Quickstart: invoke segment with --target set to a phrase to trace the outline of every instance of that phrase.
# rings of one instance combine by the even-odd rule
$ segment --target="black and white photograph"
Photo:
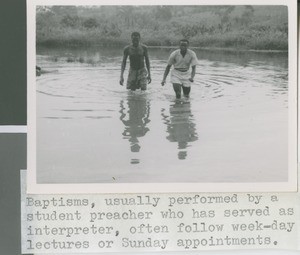
[[[238,5],[230,1],[199,4],[188,1],[180,4],[170,1],[162,5],[149,5],[145,2],[114,5],[100,1],[68,1],[66,5],[48,1],[33,1],[28,7],[28,34],[28,190],[32,192],[104,192],[195,192],[258,191],[297,191],[297,82],[296,15],[287,1],[268,1],[260,2],[240,1]]]

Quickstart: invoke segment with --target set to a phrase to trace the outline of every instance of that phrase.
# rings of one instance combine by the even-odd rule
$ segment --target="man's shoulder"
[[[147,52],[148,50],[148,49],[147,45],[143,44],[140,44],[140,45],[144,52]]]
[[[130,49],[131,45],[128,45],[124,47],[123,51],[126,52]]]
[[[124,51],[127,51],[133,48],[134,48],[132,44],[130,44],[124,47]],[[148,49],[147,45],[143,44],[139,44],[139,46],[137,47],[144,49],[142,50],[147,50]]]
[[[144,48],[148,48],[148,46],[144,44],[140,44],[140,46]]]
[[[177,55],[179,52],[180,54],[180,49],[175,49],[177,50],[173,50],[171,53],[172,56]]]
[[[186,50],[190,53],[188,54],[195,55],[196,57],[196,55],[195,51],[194,51],[190,49]]]

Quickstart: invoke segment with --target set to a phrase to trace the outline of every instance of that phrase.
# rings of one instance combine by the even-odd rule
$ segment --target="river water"
[[[189,100],[176,100],[172,87],[169,81],[163,88],[160,84],[171,49],[150,49],[149,53],[152,67],[152,81],[146,92],[137,91],[133,92],[127,91],[125,86],[119,86],[120,67],[122,56],[122,49],[83,48],[79,49],[65,48],[57,49],[37,48],[37,63],[45,72],[37,78],[36,88],[37,94],[37,183],[87,183],[182,182],[275,182],[287,180],[288,156],[288,59],[286,53],[265,53],[210,51],[196,50],[199,61]],[[124,77],[127,77],[128,63]]]

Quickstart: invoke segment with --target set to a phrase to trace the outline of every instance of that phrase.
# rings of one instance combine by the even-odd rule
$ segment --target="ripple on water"
[[[43,57],[42,64],[50,70],[60,70],[56,73],[50,73],[37,78],[37,89],[39,126],[46,130],[47,137],[39,137],[37,144],[43,158],[38,162],[53,175],[61,176],[60,172],[50,171],[52,164],[59,162],[60,166],[53,169],[61,169],[67,165],[71,169],[81,169],[88,166],[91,176],[87,178],[85,173],[76,172],[79,180],[119,182],[138,177],[152,182],[155,176],[169,178],[173,172],[162,173],[161,169],[168,169],[171,164],[182,179],[190,177],[209,178],[199,168],[197,164],[202,164],[203,169],[214,169],[220,167],[220,175],[224,174],[224,180],[236,176],[229,166],[224,172],[222,164],[209,159],[209,155],[222,159],[226,164],[230,157],[233,163],[238,152],[231,156],[223,148],[230,148],[238,139],[239,130],[244,130],[243,140],[246,145],[251,143],[255,130],[248,130],[246,124],[249,116],[258,115],[263,119],[262,115],[270,110],[282,113],[286,112],[288,86],[287,85],[287,70],[282,67],[275,67],[267,62],[247,60],[242,66],[240,60],[227,62],[225,57],[220,61],[205,59],[200,61],[194,83],[192,85],[190,101],[176,100],[172,87],[169,81],[163,88],[160,84],[166,64],[167,59],[151,59],[152,81],[146,92],[128,92],[125,85],[119,86],[120,66],[121,56],[109,58],[97,56],[92,64],[86,63],[78,63],[51,62]],[[51,151],[52,158],[42,153],[55,146],[65,149],[63,158],[60,150]],[[271,122],[263,122],[255,127],[269,127]],[[245,158],[253,152],[245,145]],[[182,165],[188,161],[197,170]],[[75,174],[75,170],[70,174],[64,173],[66,180]],[[68,136],[61,135],[62,131],[68,130]],[[99,178],[99,169],[105,169],[101,174]],[[149,171],[148,164],[154,167]],[[186,170],[181,175],[180,169]],[[267,121],[271,116],[266,114]],[[121,173],[116,170],[122,169]]]

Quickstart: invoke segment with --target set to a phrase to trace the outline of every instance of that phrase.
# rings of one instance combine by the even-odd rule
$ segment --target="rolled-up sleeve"
[[[195,52],[192,52],[191,65],[192,66],[198,65],[198,61],[197,56]]]
[[[175,62],[175,58],[176,52],[172,52],[170,55],[169,59],[168,60],[168,65],[173,65]]]

